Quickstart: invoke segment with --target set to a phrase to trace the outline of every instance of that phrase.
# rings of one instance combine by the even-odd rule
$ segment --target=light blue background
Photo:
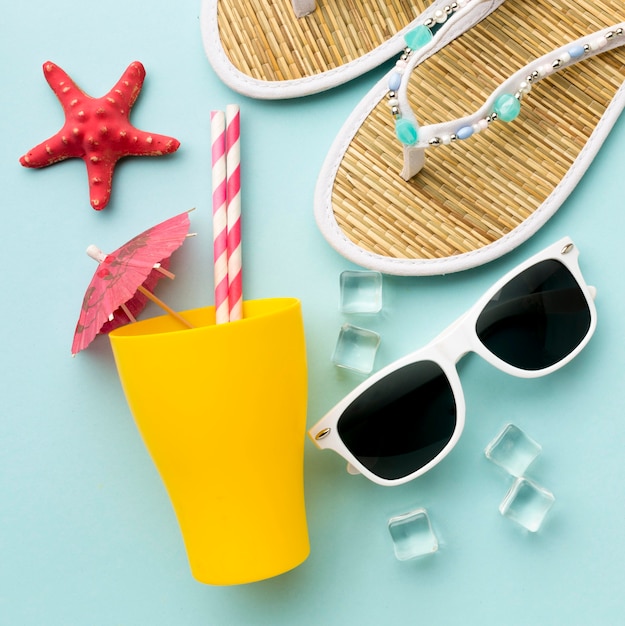
[[[212,304],[209,111],[233,102],[241,104],[244,228],[245,297],[294,296],[302,299],[308,345],[310,376],[309,422],[310,426],[361,378],[337,370],[329,360],[340,325],[348,319],[338,312],[338,273],[353,266],[333,251],[316,230],[311,202],[317,174],[335,132],[381,71],[323,95],[287,102],[256,102],[233,93],[216,78],[205,57],[200,38],[198,1],[35,1],[4,4],[0,30],[2,105],[0,142],[2,190],[0,264],[1,297],[0,532],[0,624],[4,626],[324,624],[618,624],[623,620],[625,431],[623,320],[625,297],[623,270],[623,154],[625,119],[621,119],[578,188],[544,229],[518,250],[487,266],[447,277],[385,279],[385,308],[378,317],[348,320],[377,330],[382,336],[377,368],[427,341],[464,310],[506,270],[563,235],[571,235],[581,250],[581,268],[598,290],[599,325],[595,337],[576,361],[546,379],[524,380],[508,377],[471,355],[459,365],[467,400],[467,428],[458,446],[444,463],[413,484],[387,489],[346,473],[343,460],[306,442],[305,473],[311,555],[302,566],[278,578],[246,586],[224,588],[201,585],[191,577],[177,524],[165,491],[136,430],[119,384],[106,337],[72,360],[70,346],[83,294],[95,267],[83,251],[92,242],[109,251],[151,225],[195,205],[191,228],[199,234],[174,256],[175,282],[159,286],[159,294],[178,309]],[[172,157],[124,160],[116,170],[111,205],[100,214],[89,207],[84,164],[77,159],[37,171],[20,167],[18,157],[60,128],[64,116],[40,69],[46,59],[60,64],[89,95],[100,96],[110,89],[130,62],[141,60],[148,76],[131,118],[136,127],[177,137],[183,145]],[[497,512],[511,480],[483,457],[483,449],[506,422],[514,422],[544,446],[530,474],[557,495],[555,505],[539,534],[527,534]],[[422,505],[427,508],[442,545],[438,553],[424,561],[396,561],[386,526],[389,517]]]

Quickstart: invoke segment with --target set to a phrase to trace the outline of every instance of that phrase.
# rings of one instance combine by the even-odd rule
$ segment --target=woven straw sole
[[[523,101],[520,116],[510,124],[498,122],[468,140],[428,150],[425,168],[408,182],[401,179],[402,151],[394,133],[390,111],[384,99],[374,108],[351,141],[340,164],[332,187],[332,208],[337,225],[349,240],[366,252],[394,259],[440,259],[479,250],[514,230],[542,204],[564,178],[625,78],[625,49],[621,48],[582,61],[537,83]],[[625,19],[623,0],[508,0],[484,20],[418,66],[409,78],[408,97],[421,125],[450,121],[476,111],[500,83],[532,60],[564,44]]]
[[[313,76],[355,60],[377,48],[419,16],[433,2],[424,0],[317,0],[317,7],[314,13],[299,19],[295,17],[291,0],[219,0],[217,9],[219,34],[225,54],[233,65],[245,75],[264,81],[285,81]]]

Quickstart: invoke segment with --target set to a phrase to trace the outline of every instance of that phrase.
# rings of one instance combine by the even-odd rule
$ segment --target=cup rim
[[[181,326],[179,322],[167,314],[159,315],[118,327],[109,333],[110,338],[116,340],[131,338],[144,338],[149,336],[204,332],[216,329],[229,330],[256,322],[262,319],[283,313],[300,306],[300,299],[293,297],[273,297],[248,300],[243,300],[243,319],[218,325],[215,322],[215,306],[211,305],[179,311],[179,313],[191,322],[198,325],[194,328],[186,328]]]

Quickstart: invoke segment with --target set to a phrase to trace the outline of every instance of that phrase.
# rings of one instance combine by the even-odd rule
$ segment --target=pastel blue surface
[[[580,185],[542,231],[513,253],[484,267],[445,277],[385,278],[383,312],[365,320],[338,313],[339,272],[355,268],[332,250],[316,229],[311,205],[316,177],[330,143],[350,110],[382,72],[377,72],[323,95],[286,102],[256,102],[229,91],[212,72],[201,47],[198,0],[88,3],[34,0],[5,4],[0,29],[2,91],[1,144],[2,191],[0,264],[2,332],[0,444],[0,625],[5,626],[131,625],[454,624],[618,624],[624,617],[625,426],[623,319],[625,308],[623,240],[625,213],[622,170],[625,120],[621,118]],[[95,267],[84,251],[91,242],[108,251],[155,223],[193,206],[192,229],[199,234],[172,257],[176,281],[159,286],[159,294],[179,310],[212,303],[209,112],[232,102],[241,104],[245,297],[296,296],[302,300],[308,344],[310,379],[309,426],[362,379],[329,362],[340,326],[347,321],[373,329],[382,336],[376,368],[425,343],[471,305],[505,271],[562,236],[570,234],[581,250],[580,264],[589,282],[597,286],[598,330],[577,360],[550,377],[534,380],[513,379],[471,355],[459,364],[467,401],[467,425],[458,447],[434,471],[408,485],[387,489],[346,473],[343,460],[306,442],[305,475],[311,554],[306,562],[292,572],[264,582],[229,588],[205,586],[193,580],[170,502],[135,427],[120,386],[106,336],[72,360],[69,350],[84,291]],[[40,69],[47,59],[58,63],[91,96],[106,94],[132,60],[144,62],[148,78],[130,119],[137,127],[179,138],[182,148],[172,157],[125,159],[116,170],[111,205],[100,214],[89,207],[84,163],[73,160],[41,170],[22,169],[17,157],[59,129],[64,116]],[[512,479],[484,458],[483,448],[510,421],[542,445],[542,454],[530,468],[532,478],[555,494],[555,503],[538,534],[527,533],[497,512]],[[439,552],[421,561],[398,562],[387,527],[389,518],[425,506],[440,542]],[[154,371],[154,385],[168,384]]]

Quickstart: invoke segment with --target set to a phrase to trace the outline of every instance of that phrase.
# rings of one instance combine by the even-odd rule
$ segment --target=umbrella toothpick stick
[[[172,309],[164,302],[144,287],[141,284],[138,288],[138,291],[144,295],[150,300],[167,312],[168,314],[172,316],[185,326],[188,328],[195,328],[191,323],[178,313]]]

